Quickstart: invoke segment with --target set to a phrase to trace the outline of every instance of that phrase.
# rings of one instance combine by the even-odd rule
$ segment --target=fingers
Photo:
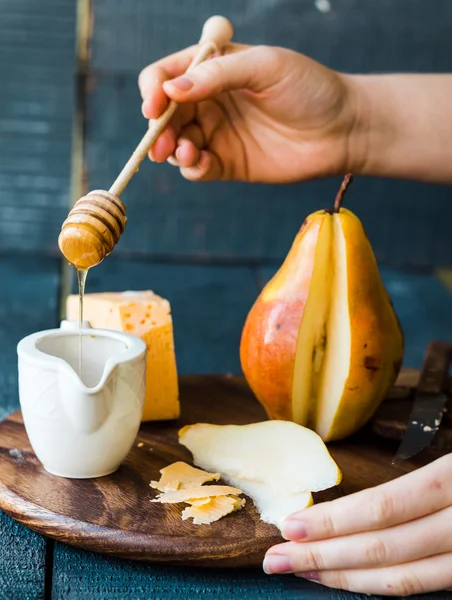
[[[170,123],[160,135],[149,153],[149,157],[156,162],[163,162],[167,160],[174,165],[180,167],[182,175],[188,179],[195,181],[208,181],[216,179],[223,173],[223,167],[216,154],[201,149],[205,141],[198,126],[191,122],[195,115],[195,105],[187,98],[178,99],[182,104],[178,109]],[[139,75],[138,84],[143,99],[142,110],[144,116],[149,119],[157,119],[168,106],[168,96],[163,87],[164,83],[171,78],[176,78],[187,70],[198,49],[196,45],[171,55],[145,68]],[[248,46],[236,44],[230,44],[223,49],[223,56],[218,58],[232,57],[248,50]],[[219,59],[215,58],[206,62],[212,62]]]
[[[163,83],[163,88],[167,95],[178,102],[198,102],[221,92],[242,89],[258,92],[273,84],[276,79],[280,75],[278,53],[268,47],[252,47],[239,52],[233,52],[204,62],[194,68],[190,72]]]
[[[162,87],[163,82],[169,79],[177,76],[185,72],[196,53],[199,46],[195,45],[166,57],[148,66],[140,72],[138,79],[138,84],[143,101],[142,110],[144,117],[150,119],[156,119],[163,113],[167,106],[168,102],[168,98]]]
[[[264,563],[264,570],[268,573],[356,569],[371,568],[406,563],[426,557],[452,551],[452,506],[434,514],[387,529],[312,542],[292,542],[276,545],[267,552]]]
[[[176,134],[173,125],[168,125],[161,133],[148,153],[150,159],[155,162],[162,163],[166,161],[168,157],[174,152],[176,145]]]
[[[332,588],[345,590],[358,593],[394,596],[409,596],[426,592],[433,592],[447,589],[452,586],[452,552],[400,565],[373,569],[313,572],[297,573],[298,576],[317,582]]]
[[[440,510],[452,504],[452,455],[447,455],[424,467],[387,483],[329,502],[322,503],[290,516],[283,525],[283,537],[292,540],[317,540],[386,528],[396,524],[406,522]]]
[[[197,164],[194,166],[180,169],[181,174],[187,179],[191,181],[213,181],[222,179],[223,173],[223,167],[218,157],[215,153],[202,150],[199,154],[199,158]]]
[[[169,162],[175,166],[186,168],[197,166],[201,150],[204,144],[204,136],[200,127],[194,123],[192,123],[182,129],[177,144],[176,149],[174,153],[174,157],[170,157]]]
[[[202,131],[198,125],[192,123],[182,129],[174,154],[167,159],[169,163],[180,168],[180,172],[185,178],[191,181],[214,181],[222,178],[224,171],[223,166],[217,155],[213,152],[202,149],[205,139]]]
[[[166,161],[175,151],[178,142],[177,141],[183,127],[193,119],[195,114],[195,108],[193,104],[189,104],[180,106],[169,124],[162,132],[149,152],[149,156],[153,161],[161,163]]]
[[[164,111],[168,104],[168,97],[163,88],[162,85],[166,80],[178,77],[186,71],[199,48],[199,45],[194,45],[168,56],[148,66],[141,71],[138,78],[138,84],[143,101],[142,106],[142,112],[145,118],[152,119],[158,118]],[[223,49],[223,54],[234,54],[244,49],[248,48],[248,46],[236,44],[230,44]]]

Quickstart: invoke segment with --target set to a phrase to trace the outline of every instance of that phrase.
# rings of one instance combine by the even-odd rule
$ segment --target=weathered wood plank
[[[223,267],[188,265],[162,264],[124,260],[119,260],[112,255],[100,265],[89,272],[86,285],[86,293],[101,291],[121,291],[133,289],[151,289],[167,298],[171,304],[174,323],[176,353],[178,369],[180,374],[225,373],[240,373],[239,346],[241,331],[247,313],[257,293],[256,285],[250,269],[245,267]]]
[[[13,520],[0,512],[0,599],[5,600],[44,600],[45,594],[46,550],[47,542],[45,538]]]
[[[192,44],[197,40],[204,21],[213,14],[223,14],[234,23],[236,41],[245,43],[283,45],[305,53],[333,67],[354,72],[400,70],[416,71],[449,69],[448,53],[451,47],[448,23],[452,15],[452,6],[448,0],[432,0],[427,4],[422,0],[384,0],[364,4],[358,0],[335,0],[323,11],[313,0],[275,0],[263,2],[256,0],[245,3],[241,0],[231,0],[226,4],[221,0],[168,0],[163,3],[156,0],[135,0],[131,3],[120,0],[95,0],[94,5],[94,32],[91,67],[97,70],[122,71],[136,71],[148,63],[172,51]]]
[[[131,2],[97,0],[94,4],[94,25],[90,68],[92,74],[87,103],[87,164],[89,187],[106,188],[113,181],[144,132],[146,126],[140,111],[141,102],[136,83],[139,70],[146,64],[195,41],[205,18],[212,14],[224,12],[236,25],[236,38],[241,41],[284,45],[306,53],[336,68],[350,72],[409,71],[447,71],[452,42],[446,23],[452,12],[452,5],[446,0],[435,0],[427,6],[422,0],[385,1],[363,5],[357,0],[334,0],[328,12],[322,13],[311,0],[279,0],[261,3],[233,0],[226,6],[219,0],[201,2],[170,0],[164,3],[135,0]],[[130,220],[117,253],[128,251],[154,256],[163,255],[229,257],[261,260],[282,258],[306,215],[331,203],[338,185],[338,179],[287,186],[224,184],[196,184],[185,181],[173,167],[146,163],[124,194]],[[392,266],[452,265],[452,246],[449,242],[448,217],[452,214],[451,188],[409,182],[366,179],[355,183],[346,202],[362,219],[380,261]]]
[[[383,282],[391,297],[405,334],[405,349],[404,366],[417,368],[421,366],[426,346],[432,339],[441,339],[447,341],[452,341],[452,296],[434,275],[409,273],[394,269],[380,268]],[[261,288],[270,279],[276,270],[275,268],[261,268],[259,271],[258,282]]]
[[[58,233],[69,204],[68,190],[69,186],[72,121],[74,102],[75,24],[76,3],[71,0],[43,0],[37,3],[32,0],[0,0],[0,79],[3,83],[0,98],[0,133],[2,141],[0,148],[0,250],[51,250],[56,248]]]
[[[12,257],[0,256],[0,420],[19,406],[17,387],[17,367],[16,344],[22,337],[36,331],[52,327],[56,325],[59,278],[59,264],[57,260],[34,257]],[[45,597],[46,549],[48,544],[45,539],[0,513],[0,598],[7,600],[39,600]]]
[[[57,314],[59,283],[59,259],[42,258],[31,256],[0,256],[0,420],[19,407],[17,388],[17,364],[16,345],[21,338],[36,331],[53,327],[57,324]]]
[[[46,551],[47,539],[33,532],[0,512],[0,599],[5,600],[44,600],[45,594]]]
[[[200,597],[206,600],[232,600],[236,599],[251,600],[264,598],[268,600],[297,598],[297,600],[354,600],[362,596],[335,593],[305,581],[279,576],[268,577],[258,570],[226,570],[165,567],[115,559],[80,551],[56,543],[55,552],[55,568],[52,598],[56,600],[179,600],[195,600]]]

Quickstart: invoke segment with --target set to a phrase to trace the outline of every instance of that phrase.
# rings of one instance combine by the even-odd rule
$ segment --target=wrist
[[[373,158],[375,151],[374,146],[379,142],[375,138],[374,130],[375,128],[375,117],[372,96],[366,86],[366,77],[355,75],[341,75],[345,87],[347,91],[347,102],[349,114],[346,141],[346,167],[345,172],[349,172],[357,175],[368,175],[372,168]]]
[[[450,141],[452,133],[452,120],[450,116],[449,98],[452,92],[452,77],[448,75],[398,75],[343,75],[348,92],[348,102],[352,116],[348,139],[348,171],[356,174],[382,177],[405,178],[442,183],[451,183],[452,145]]]
[[[404,116],[400,114],[400,107],[399,100],[393,89],[392,83],[396,82],[395,76],[376,75],[353,75],[348,77],[351,101],[354,117],[353,127],[349,136],[350,158],[350,164],[355,173],[362,175],[379,176],[397,176],[399,171],[403,166],[404,157],[403,150],[407,142],[407,133],[403,128]]]

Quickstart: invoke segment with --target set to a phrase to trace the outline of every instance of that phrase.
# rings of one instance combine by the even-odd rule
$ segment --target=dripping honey
[[[82,334],[83,324],[83,306],[85,287],[86,280],[88,269],[77,269],[78,290],[79,294],[79,358],[78,365],[79,363],[78,375],[82,381],[83,346],[83,338]]]

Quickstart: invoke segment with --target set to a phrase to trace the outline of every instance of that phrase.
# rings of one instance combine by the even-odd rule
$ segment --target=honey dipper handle
[[[113,184],[110,188],[109,192],[119,197],[122,193],[136,172],[138,172],[140,165],[159,136],[176,111],[178,105],[175,101],[171,100],[165,112],[157,119],[150,121],[148,130]],[[229,20],[221,16],[213,16],[206,21],[204,25],[199,43],[200,45],[199,50],[188,67],[187,72],[208,58],[210,54],[215,52],[223,47],[230,42],[233,34],[233,27]]]

